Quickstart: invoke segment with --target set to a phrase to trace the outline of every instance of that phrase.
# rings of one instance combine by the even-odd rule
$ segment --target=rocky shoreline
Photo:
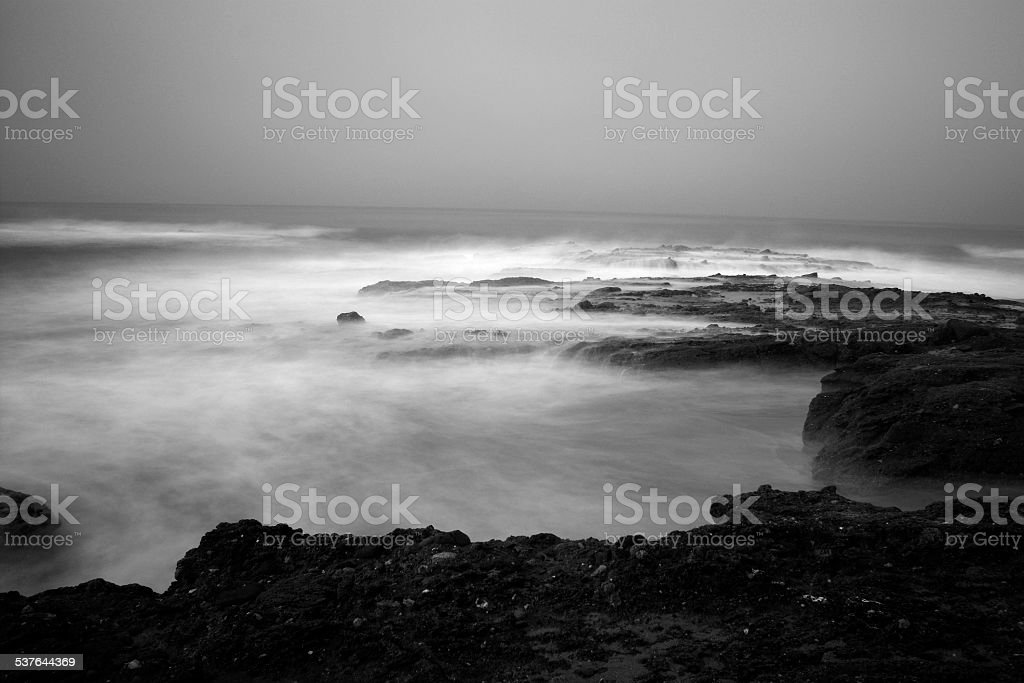
[[[487,284],[493,294],[526,294],[572,287],[580,291],[572,307],[596,321],[615,315],[617,320],[714,321],[697,330],[650,329],[628,336],[605,336],[564,345],[559,352],[563,359],[638,371],[740,367],[779,372],[796,367],[832,370],[822,378],[822,389],[809,406],[803,437],[809,451],[815,452],[815,472],[826,478],[857,477],[881,482],[893,478],[985,474],[1024,478],[1024,473],[1024,351],[1024,302],[993,299],[981,293],[922,293],[822,278],[815,271],[796,278],[767,275],[721,275],[693,278],[594,280],[562,285],[536,278],[509,278],[461,284],[465,293]],[[494,343],[424,344],[410,333],[405,349],[381,351],[377,358],[388,361],[443,357],[472,357],[532,353],[546,349],[545,344],[508,344],[509,330],[489,330],[475,336]],[[831,293],[833,302],[850,293],[887,302],[887,308],[851,320],[828,309],[822,293]],[[434,286],[431,281],[385,281],[363,288],[362,296],[409,296]],[[806,311],[799,322],[778,313],[780,309]],[[916,316],[886,315],[905,310],[913,303]]]
[[[85,652],[86,673],[61,675],[72,680],[182,681],[459,681],[729,681],[834,680],[838,681],[1019,680],[1024,671],[1024,556],[1018,548],[1022,537],[989,519],[978,524],[947,524],[942,502],[912,513],[850,501],[830,489],[786,493],[766,486],[745,495],[761,523],[720,524],[658,536],[567,540],[548,534],[472,543],[462,532],[438,532],[431,527],[396,531],[384,537],[309,536],[283,525],[267,528],[252,519],[218,526],[179,562],[173,584],[162,595],[139,585],[118,586],[99,579],[34,595],[0,594],[0,640],[10,652]]]
[[[549,534],[474,542],[460,532],[417,527],[374,538],[316,534],[247,520],[219,525],[178,563],[173,584],[161,594],[139,585],[119,586],[100,580],[32,595],[0,594],[0,639],[7,652],[85,652],[87,672],[63,675],[84,680],[353,681],[663,681],[834,681],[1019,680],[1024,673],[1024,564],[1020,524],[1000,522],[996,513],[967,522],[954,516],[971,510],[950,498],[915,512],[849,501],[830,486],[819,491],[777,491],[766,485],[741,497],[756,509],[759,523],[721,524],[651,536],[569,540]],[[587,315],[713,321],[700,330],[603,337],[560,346],[561,359],[646,371],[740,366],[771,370],[813,366],[827,373],[808,411],[803,436],[824,478],[866,477],[877,482],[919,476],[1024,476],[1024,304],[974,294],[940,293],[924,298],[925,320],[834,320],[818,309],[798,324],[777,317],[778,279],[773,274],[588,282],[586,295],[572,305]],[[413,329],[375,329],[373,320],[353,311],[338,315],[338,324],[387,346],[379,361],[533,352],[551,345],[427,345]],[[433,283],[384,281],[363,289],[364,296],[406,296]],[[553,286],[546,280],[522,277],[468,283],[515,290]],[[826,284],[811,272],[801,294],[811,294]],[[917,293],[891,290],[896,306]],[[724,515],[737,501],[728,498],[712,511]],[[25,495],[0,489],[19,502]]]

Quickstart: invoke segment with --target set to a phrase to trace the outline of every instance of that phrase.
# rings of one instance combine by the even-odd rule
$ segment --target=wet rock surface
[[[390,361],[448,358],[482,359],[555,350],[562,359],[640,371],[742,367],[776,372],[805,367],[833,371],[822,379],[822,392],[811,402],[804,430],[805,445],[819,452],[814,468],[823,477],[865,476],[879,479],[978,473],[1024,476],[1024,421],[1021,367],[1024,362],[1023,302],[995,299],[979,293],[924,293],[820,277],[816,270],[796,279],[771,273],[603,280],[592,278],[566,285],[572,314],[594,321],[598,331],[601,321],[638,321],[630,334],[604,336],[571,328],[564,334],[548,338],[520,330],[472,330],[470,335],[435,336],[431,345],[409,334],[406,346],[380,352],[377,358]],[[486,285],[497,292],[521,294],[553,283],[539,278],[511,277],[463,284],[465,291]],[[432,283],[383,281],[360,291],[398,295]],[[873,301],[869,310],[836,310],[839,299]],[[627,250],[600,258],[647,258],[646,253]],[[390,333],[380,333],[380,339],[395,339]]]
[[[836,342],[818,342],[810,344],[795,344],[781,343],[772,335],[717,332],[697,337],[641,338],[612,337],[598,341],[577,343],[566,350],[563,355],[567,358],[632,368],[653,370],[679,368],[714,368],[738,365],[756,365],[767,369],[803,366],[827,368],[856,357],[857,350]]]
[[[339,314],[336,319],[339,324],[350,323],[360,323],[365,322],[365,318],[357,312],[353,311],[349,312],[344,312]]]
[[[949,521],[965,508],[941,503],[910,513],[847,500],[832,489],[788,493],[764,487],[744,497],[761,523],[722,524],[646,538],[564,540],[549,533],[474,543],[461,531],[400,530],[383,537],[310,536],[285,526],[268,527],[251,520],[219,525],[178,563],[173,584],[162,594],[137,585],[118,586],[100,579],[35,595],[0,594],[0,642],[5,652],[85,652],[86,673],[61,675],[71,680],[242,681],[548,681],[843,681],[1020,680],[1024,674],[1024,534],[1019,523]],[[808,411],[804,440],[819,450],[817,472],[885,478],[979,472],[1020,476],[1024,439],[1024,335],[1020,302],[995,300],[980,294],[942,293],[927,296],[925,320],[831,320],[818,308],[800,323],[777,318],[778,282],[774,275],[595,281],[574,308],[589,315],[702,321],[697,329],[640,328],[639,336],[612,336],[562,346],[562,358],[646,371],[747,365],[770,369],[812,366],[829,372]],[[377,357],[386,360],[539,352],[544,344],[507,344],[507,334],[473,335],[474,344],[423,345],[409,330],[365,331],[393,348]],[[360,293],[401,295],[433,282],[381,282]],[[504,278],[469,286],[530,287],[549,282],[534,278]],[[645,259],[645,254],[618,253],[594,258]],[[820,283],[803,284],[797,294],[810,295]],[[712,510],[728,517],[735,500]],[[350,311],[338,323],[363,319]]]
[[[591,291],[580,306],[594,314],[610,303],[617,311],[645,315],[695,315],[732,324],[730,329],[713,324],[702,330],[675,336],[615,337],[577,343],[563,353],[569,358],[643,370],[740,366],[774,369],[797,367],[833,368],[822,380],[822,391],[811,403],[803,432],[806,446],[819,451],[813,467],[823,477],[864,476],[880,479],[919,476],[946,476],[980,473],[1017,477],[1024,474],[1024,335],[1019,322],[1020,301],[993,299],[982,294],[905,292],[895,289],[856,287],[823,281],[794,283],[774,276],[725,276],[717,274],[686,290],[655,287],[634,291],[603,287]],[[825,285],[838,297],[857,291],[872,300],[884,300],[888,306],[858,319],[845,318],[823,308],[819,295]],[[799,323],[777,314],[780,304],[807,314]],[[892,320],[888,313],[913,309],[916,315]],[[794,298],[816,303],[802,310]]]
[[[960,346],[909,356],[874,354],[833,372],[822,379],[822,392],[812,400],[804,428],[804,442],[821,448],[814,463],[819,474],[864,474],[891,477],[985,473],[1017,477],[1024,473],[1024,356],[1016,342],[1009,341],[1001,348],[976,350]]]
[[[379,339],[386,340],[395,339],[415,334],[412,330],[401,328],[394,328],[381,332],[377,332],[373,335]]]
[[[1014,526],[946,524],[943,503],[910,513],[849,501],[830,489],[789,493],[765,487],[742,497],[761,523],[722,524],[669,533],[657,539],[565,540],[549,534],[473,543],[459,531],[399,530],[383,537],[307,536],[285,526],[266,527],[252,520],[219,525],[179,562],[174,583],[162,595],[136,585],[118,586],[101,580],[33,595],[0,594],[0,640],[8,652],[85,652],[86,673],[61,675],[69,680],[356,681],[520,681],[831,680],[840,681],[1019,680],[1024,673],[1024,557],[1012,542]],[[716,511],[729,516],[730,502]]]

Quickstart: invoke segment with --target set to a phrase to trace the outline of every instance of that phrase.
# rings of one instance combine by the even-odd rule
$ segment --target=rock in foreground
[[[1024,645],[1024,555],[1008,542],[983,540],[1008,537],[1006,526],[944,524],[942,504],[912,513],[847,501],[830,488],[817,492],[781,492],[762,486],[752,507],[763,524],[721,525],[668,535],[656,543],[563,540],[549,533],[472,544],[461,532],[440,533],[432,529],[400,530],[383,537],[306,536],[285,526],[268,527],[251,520],[217,526],[178,565],[175,581],[163,595],[138,586],[116,586],[101,580],[27,597],[14,593],[0,594],[0,641],[7,652],[84,652],[89,680],[246,681],[412,681],[679,680],[846,681],[1021,680]],[[963,550],[948,541],[951,533],[966,534]]]

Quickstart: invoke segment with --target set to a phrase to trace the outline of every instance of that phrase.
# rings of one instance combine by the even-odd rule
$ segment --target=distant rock
[[[413,334],[412,330],[401,328],[394,328],[383,332],[378,332],[374,333],[377,338],[388,340],[407,336]]]
[[[431,287],[435,285],[435,280],[403,281],[396,281],[384,280],[361,288],[358,292],[359,295],[379,295],[403,292],[425,287]]]
[[[485,285],[503,287],[518,286],[549,285],[555,283],[545,279],[533,277],[520,276],[518,277],[506,277],[498,279],[484,279],[471,282],[469,286],[480,286]]]
[[[365,322],[365,318],[355,311],[341,313],[337,317],[337,321],[339,324],[344,323],[354,323]]]
[[[817,271],[813,271],[815,272],[808,273],[800,276],[798,277],[805,278],[818,278],[819,276]]]
[[[613,302],[602,302],[598,304],[595,304],[585,299],[576,304],[578,309],[584,311],[614,311],[619,309]]]

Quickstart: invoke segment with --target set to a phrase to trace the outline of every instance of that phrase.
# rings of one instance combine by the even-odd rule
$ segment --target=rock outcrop
[[[804,441],[810,446],[820,448],[814,465],[821,475],[869,475],[885,477],[924,475],[942,476],[977,473],[1017,476],[1024,474],[1024,352],[1012,348],[973,350],[954,347],[928,353],[905,356],[878,354],[867,356],[822,378],[822,391],[812,400],[804,429]]]
[[[7,541],[10,536],[22,536],[34,534],[52,532],[57,526],[51,522],[51,512],[44,499],[40,497],[9,489],[0,486],[0,520],[6,520],[0,526],[0,531],[4,532],[0,540],[0,548],[8,545]]]
[[[394,328],[383,332],[376,332],[375,336],[380,339],[387,340],[396,339],[414,334],[412,330],[401,328]]]
[[[301,681],[726,680],[967,680],[1018,681],[1024,673],[1020,659],[1024,556],[1009,540],[1004,527],[985,520],[976,525],[946,524],[942,503],[912,513],[849,501],[834,491],[784,492],[765,487],[742,497],[762,523],[723,524],[651,537],[569,540],[546,534],[473,543],[460,532],[439,532],[431,528],[396,531],[384,537],[310,536],[284,526],[267,527],[251,520],[219,525],[179,562],[174,583],[161,595],[138,585],[118,586],[99,579],[34,595],[0,594],[0,640],[8,652],[85,652],[85,674],[61,674],[67,680],[187,681]]]
[[[373,284],[362,287],[358,292],[359,295],[382,295],[386,294],[407,292],[424,287],[430,287],[434,286],[434,280],[406,281],[396,281],[384,280]]]

